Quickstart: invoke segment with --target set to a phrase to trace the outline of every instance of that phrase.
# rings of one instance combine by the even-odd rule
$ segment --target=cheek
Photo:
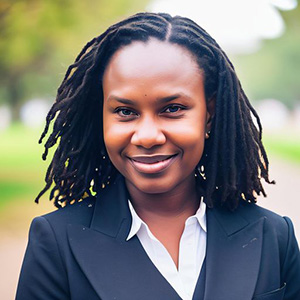
[[[204,136],[199,136],[199,134],[191,134],[190,136],[186,136],[185,140],[184,149],[183,161],[185,166],[186,166],[186,169],[188,172],[195,169],[202,157],[204,148],[205,140]]]
[[[117,123],[111,118],[104,118],[103,125],[103,133],[105,145],[107,150],[108,154],[115,153],[120,153],[124,147],[128,144],[128,142],[130,139],[130,128],[124,123]]]
[[[203,134],[199,134],[199,131],[192,130],[187,133],[183,135],[182,136],[182,147],[187,157],[188,154],[190,160],[195,160],[199,161],[202,155],[203,150],[204,146],[205,138]]]
[[[172,137],[173,143],[177,145],[183,150],[184,157],[189,161],[185,163],[196,165],[201,158],[203,152],[205,140],[205,121],[203,121],[203,118],[194,118],[190,119],[183,123],[183,122],[177,126],[173,127],[172,132],[173,132]]]
[[[172,130],[172,136],[177,140],[179,144],[181,144],[186,147],[193,147],[198,146],[198,147],[204,144],[205,134],[205,122],[204,118],[187,118],[187,119],[177,123],[178,124],[173,124],[173,126],[169,129]]]

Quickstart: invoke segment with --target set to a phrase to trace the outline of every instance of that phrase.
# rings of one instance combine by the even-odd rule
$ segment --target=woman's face
[[[150,39],[147,43],[141,42],[135,42],[117,51],[113,56],[105,71],[103,78],[104,103],[103,108],[103,121],[104,139],[108,154],[113,164],[125,178],[128,186],[145,193],[165,193],[170,192],[179,186],[194,180],[194,171],[203,153],[206,128],[209,117],[206,107],[203,80],[203,76],[195,60],[188,50],[176,45],[154,39]]]

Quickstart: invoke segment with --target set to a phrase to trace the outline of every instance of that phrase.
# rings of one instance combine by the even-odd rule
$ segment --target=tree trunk
[[[20,79],[14,76],[9,81],[7,85],[8,95],[9,106],[10,106],[12,114],[12,121],[19,121],[20,119],[20,111],[23,98],[23,89],[20,82]]]

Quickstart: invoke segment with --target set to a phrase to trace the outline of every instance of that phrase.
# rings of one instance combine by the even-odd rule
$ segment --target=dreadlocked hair
[[[50,148],[58,144],[46,174],[45,180],[46,184],[35,200],[38,203],[40,197],[51,187],[50,198],[58,208],[80,200],[86,195],[90,196],[114,180],[118,173],[108,157],[103,140],[102,115],[103,98],[102,79],[104,71],[114,53],[119,49],[136,41],[146,42],[152,38],[181,46],[189,50],[196,60],[204,75],[204,79],[206,102],[215,101],[215,112],[213,117],[210,138],[206,141],[202,157],[195,171],[204,192],[204,200],[209,207],[226,204],[230,209],[236,208],[241,200],[256,202],[256,197],[261,193],[266,196],[261,182],[262,178],[270,184],[268,172],[268,159],[262,143],[262,127],[259,117],[250,103],[241,86],[231,62],[213,38],[194,22],[187,18],[159,13],[139,13],[109,27],[104,33],[87,43],[74,62],[68,69],[57,94],[56,100],[47,115],[45,128],[38,143],[46,136],[52,121],[54,126],[45,144],[44,161]],[[253,115],[257,124],[253,123]]]

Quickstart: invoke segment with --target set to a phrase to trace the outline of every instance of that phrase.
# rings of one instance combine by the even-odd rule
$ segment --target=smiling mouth
[[[177,154],[173,155],[167,155],[145,156],[137,156],[131,157],[129,158],[133,166],[138,172],[143,173],[151,174],[152,173],[159,173],[163,171],[169,167],[174,161],[177,156]]]

